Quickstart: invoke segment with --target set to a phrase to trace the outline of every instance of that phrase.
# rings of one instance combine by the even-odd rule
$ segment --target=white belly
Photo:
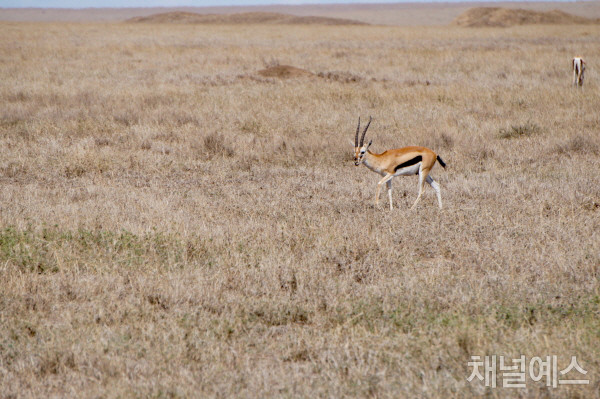
[[[421,162],[418,163],[404,168],[402,168],[397,170],[394,174],[394,176],[402,176],[415,175],[419,173],[420,165],[421,167]]]

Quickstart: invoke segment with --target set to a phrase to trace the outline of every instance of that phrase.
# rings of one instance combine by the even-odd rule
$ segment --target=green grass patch
[[[0,262],[18,268],[21,272],[40,273],[52,273],[67,268],[92,271],[110,271],[116,267],[137,269],[150,268],[157,271],[184,267],[188,265],[211,266],[215,261],[209,238],[195,237],[183,239],[177,235],[154,231],[140,236],[124,230],[120,231],[88,230],[66,231],[54,227],[37,229],[30,228],[19,230],[13,227],[8,227],[0,231]]]

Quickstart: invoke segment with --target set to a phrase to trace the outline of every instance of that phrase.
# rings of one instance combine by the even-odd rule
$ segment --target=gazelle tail
[[[446,168],[446,164],[438,154],[437,159],[437,160],[443,168]]]

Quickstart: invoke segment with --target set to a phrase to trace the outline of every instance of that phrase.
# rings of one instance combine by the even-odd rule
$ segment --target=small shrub
[[[148,150],[152,149],[152,142],[150,140],[146,139],[141,144],[141,149],[144,150]]]
[[[67,178],[75,178],[83,176],[86,172],[87,171],[85,166],[84,165],[79,163],[74,163],[76,164],[70,164],[65,166],[64,173]]]
[[[7,166],[0,168],[0,175],[10,178],[15,178],[26,175],[28,171],[27,166],[19,162],[13,162],[9,162]]]
[[[217,133],[212,133],[204,138],[204,147],[207,153],[211,155],[223,155],[229,157],[235,156],[235,151],[225,143],[225,140],[221,134]]]
[[[259,121],[253,120],[247,120],[239,123],[239,129],[244,133],[251,133],[256,135],[260,135],[263,133],[263,129],[261,124]]]
[[[111,145],[111,140],[106,137],[97,137],[96,139],[95,137],[95,142],[96,146],[100,147],[103,146],[107,146]]]
[[[570,138],[564,142],[559,144],[555,146],[554,152],[561,154],[567,154],[576,153],[583,154],[588,153],[593,154],[597,154],[599,149],[598,143],[594,141],[589,137],[580,135]]]
[[[527,123],[520,125],[513,125],[509,128],[500,128],[499,133],[499,137],[505,139],[509,139],[530,136],[539,133],[541,129],[537,124],[528,121]]]
[[[427,146],[435,150],[448,149],[452,149],[454,146],[454,140],[452,136],[444,132],[440,133],[436,132],[433,132],[424,137],[423,145]]]
[[[139,116],[136,111],[127,110],[123,110],[114,115],[113,116],[113,120],[117,123],[122,125],[128,127],[138,124],[140,120]]]

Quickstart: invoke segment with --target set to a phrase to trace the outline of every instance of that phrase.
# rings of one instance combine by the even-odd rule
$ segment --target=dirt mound
[[[544,12],[521,9],[512,9],[493,7],[479,7],[477,8],[472,8],[457,17],[452,23],[456,25],[468,27],[505,27],[518,25],[535,24],[580,24],[597,23],[599,21],[569,14],[559,10],[555,10]]]
[[[269,67],[265,69],[258,71],[258,74],[264,77],[285,78],[294,78],[315,76],[312,72],[299,68],[287,65],[276,65],[278,66]]]
[[[168,12],[142,17],[137,17],[126,20],[127,22],[140,23],[162,23],[185,24],[300,24],[339,25],[366,25],[366,23],[346,19],[311,16],[297,16],[279,13],[263,12],[254,12],[227,14],[202,14],[187,12]]]

